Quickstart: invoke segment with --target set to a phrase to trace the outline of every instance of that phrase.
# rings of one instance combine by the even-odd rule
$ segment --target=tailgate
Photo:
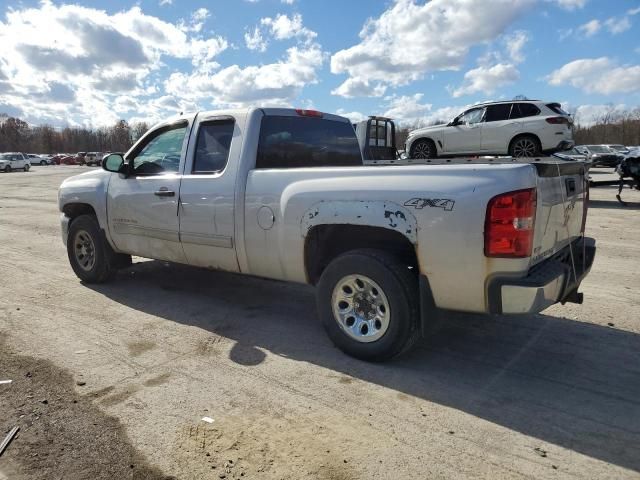
[[[583,217],[586,213],[586,203],[588,199],[588,188],[586,168],[583,162],[551,161],[533,164],[536,168],[538,177],[537,184],[537,208],[531,264],[536,264],[568,245],[572,241],[581,236],[584,228]]]

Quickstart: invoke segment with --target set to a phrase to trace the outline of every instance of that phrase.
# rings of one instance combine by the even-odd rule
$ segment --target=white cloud
[[[295,3],[295,0],[281,0],[282,3],[285,4],[291,5]]]
[[[303,26],[302,16],[300,14],[296,14],[291,17],[284,14],[280,14],[273,18],[269,17],[261,19],[260,23],[268,28],[275,39],[282,40],[298,37],[310,41],[316,37],[316,33]]]
[[[307,46],[298,46],[289,48],[285,57],[278,62],[264,65],[243,67],[232,65],[214,73],[200,71],[196,71],[189,75],[177,72],[172,74],[165,83],[166,92],[191,101],[210,100],[213,104],[233,106],[242,106],[260,103],[262,105],[288,105],[298,96],[305,85],[317,83],[317,70],[323,65],[324,55],[319,45],[312,44]]]
[[[255,27],[253,31],[245,32],[244,37],[246,47],[251,50],[255,50],[261,52],[265,52],[267,48],[268,41],[263,38],[261,31],[258,27]]]
[[[57,5],[44,1],[36,8],[13,9],[7,12],[5,22],[0,22],[0,68],[3,72],[0,79],[0,105],[16,108],[23,117],[39,122],[46,121],[56,124],[68,122],[101,125],[115,121],[119,114],[114,108],[117,99],[125,95],[141,98],[158,94],[157,73],[165,68],[164,58],[190,59],[196,68],[211,69],[217,65],[213,59],[228,47],[227,40],[218,36],[204,37],[191,35],[181,30],[181,25],[169,23],[145,14],[137,7],[111,15],[102,10],[73,5]],[[195,12],[193,18],[196,23],[204,20],[208,14],[205,8]]]
[[[517,31],[509,35],[506,35],[504,39],[506,46],[507,51],[510,57],[513,62],[520,63],[525,60],[525,56],[523,52],[523,48],[530,38],[527,32],[523,31]]]
[[[589,104],[585,104],[576,108],[574,116],[576,123],[582,126],[590,126],[606,118],[612,119],[624,113],[628,110],[627,105],[623,104],[610,104],[606,105],[602,104],[597,104],[593,105]]]
[[[620,66],[606,56],[593,59],[579,59],[566,64],[553,72],[547,77],[548,83],[553,86],[570,85],[590,94],[594,93],[606,95],[620,93],[627,93],[640,92],[640,65]]]
[[[191,14],[190,19],[188,23],[182,21],[178,24],[180,29],[186,32],[193,32],[197,33],[201,31],[203,27],[206,20],[210,15],[209,11],[205,8],[199,8]]]
[[[545,0],[548,2],[554,3],[558,5],[558,6],[567,10],[572,10],[579,9],[583,8],[586,4],[588,0]]]
[[[387,87],[380,83],[370,83],[368,80],[351,78],[345,81],[337,88],[330,92],[334,95],[338,95],[347,98],[360,97],[364,96],[371,97],[379,97],[385,94],[386,88]]]
[[[578,28],[578,32],[586,37],[590,37],[594,35],[599,32],[602,26],[600,20],[594,19],[582,25]]]
[[[499,63],[490,67],[480,66],[465,73],[463,82],[459,88],[451,89],[452,96],[455,98],[462,96],[481,92],[488,94],[493,94],[497,89],[515,82],[521,77],[516,65],[510,64]]]
[[[631,28],[631,23],[630,19],[626,16],[620,18],[614,17],[610,18],[605,21],[605,25],[609,32],[614,35],[619,34]]]
[[[495,40],[517,18],[534,4],[536,0],[497,0],[490,2],[483,0],[434,0],[418,5],[415,0],[397,0],[379,18],[368,20],[360,33],[361,43],[337,52],[331,57],[331,71],[335,74],[348,74],[346,82],[390,86],[401,86],[422,78],[425,73],[431,71],[456,70],[462,67],[472,46]],[[334,94],[353,93],[354,89],[347,84],[334,90]]]
[[[357,123],[361,121],[365,120],[369,117],[368,116],[363,114],[363,113],[355,111],[349,112],[344,109],[337,109],[336,114],[347,118],[353,123]]]
[[[171,5],[173,2],[173,0],[160,0],[159,3],[160,6]]]

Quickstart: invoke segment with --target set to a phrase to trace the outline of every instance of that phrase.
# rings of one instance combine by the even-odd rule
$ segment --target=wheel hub
[[[375,341],[382,337],[388,329],[390,320],[390,305],[385,293],[375,281],[363,275],[348,275],[335,284],[332,299],[332,307],[335,320],[344,333],[358,342],[366,343]]]

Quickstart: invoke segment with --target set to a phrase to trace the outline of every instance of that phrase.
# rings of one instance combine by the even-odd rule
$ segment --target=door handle
[[[158,190],[154,192],[154,195],[161,197],[171,197],[175,196],[175,192],[169,190],[165,187],[163,187]]]

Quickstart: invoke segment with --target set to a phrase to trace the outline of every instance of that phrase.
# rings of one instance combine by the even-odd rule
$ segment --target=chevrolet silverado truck
[[[353,127],[346,118],[310,110],[253,108],[242,110],[203,112],[173,118],[152,127],[127,153],[104,156],[101,170],[83,173],[65,180],[59,190],[62,236],[73,271],[85,283],[105,282],[119,269],[131,265],[131,255],[317,286],[317,313],[333,343],[346,353],[365,360],[384,361],[409,349],[428,329],[435,314],[448,310],[495,314],[522,314],[539,312],[557,302],[582,302],[578,287],[591,267],[595,253],[595,241],[584,236],[588,194],[584,163],[549,159],[524,161],[504,159],[482,161],[466,159],[433,160],[429,165],[365,166]]]

